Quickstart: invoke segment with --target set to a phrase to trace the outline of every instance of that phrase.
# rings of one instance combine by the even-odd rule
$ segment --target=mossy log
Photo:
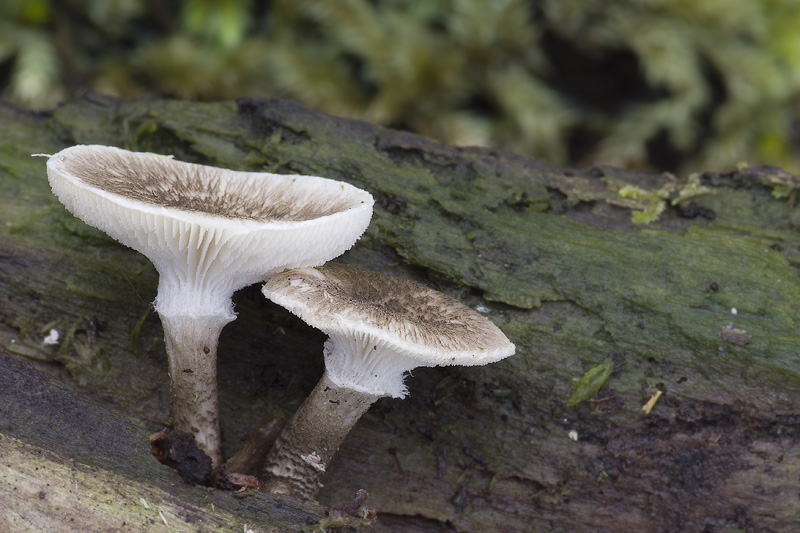
[[[697,174],[690,181],[605,167],[572,170],[482,148],[452,148],[418,136],[333,117],[285,101],[242,99],[235,103],[128,101],[89,96],[40,115],[0,106],[0,345],[16,359],[0,358],[0,376],[29,374],[17,362],[25,359],[57,379],[36,379],[45,395],[64,394],[89,411],[77,434],[57,403],[40,401],[43,412],[13,407],[31,396],[30,386],[0,389],[1,474],[0,504],[41,516],[72,505],[48,496],[47,482],[64,488],[80,469],[80,485],[127,502],[119,511],[137,506],[138,497],[171,503],[193,520],[234,529],[306,527],[322,517],[321,508],[288,502],[280,506],[264,494],[237,500],[231,493],[181,486],[174,474],[148,458],[147,434],[170,424],[168,380],[160,324],[148,307],[154,296],[157,275],[147,260],[71,217],[49,193],[43,159],[29,157],[85,142],[175,155],[179,159],[237,169],[320,175],[362,186],[377,198],[373,221],[365,236],[341,261],[416,279],[456,297],[493,319],[517,345],[516,356],[487,367],[417,369],[409,379],[407,400],[380,399],[359,422],[325,475],[319,501],[339,506],[364,487],[379,515],[373,531],[787,531],[800,529],[797,481],[800,474],[800,366],[796,326],[800,296],[800,209],[795,206],[797,178],[771,166]],[[290,416],[322,374],[322,335],[267,302],[253,286],[236,294],[237,320],[225,327],[219,349],[221,420],[226,453],[233,453],[251,428],[270,416]],[[79,515],[98,530],[111,523],[114,505]],[[13,489],[23,477],[40,499],[34,506]],[[645,226],[631,223],[634,213],[654,220]],[[57,345],[42,342],[54,329],[60,334]],[[47,461],[39,472],[23,465]],[[135,488],[121,497],[120,482]]]

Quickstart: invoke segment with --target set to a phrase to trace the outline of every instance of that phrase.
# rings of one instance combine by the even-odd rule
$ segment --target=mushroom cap
[[[100,145],[82,145],[68,148],[50,157],[47,163],[48,175],[53,192],[74,215],[148,257],[155,265],[161,277],[156,307],[159,312],[179,312],[187,306],[218,306],[219,302],[202,300],[229,300],[232,292],[244,286],[267,279],[274,273],[290,267],[319,265],[349,249],[366,229],[372,214],[373,199],[370,194],[346,183],[319,177],[235,171],[173,160],[170,156],[133,152]],[[175,303],[179,308],[172,309],[175,293],[193,293],[196,301]]]
[[[410,280],[336,263],[329,263],[320,267],[287,270],[272,277],[262,290],[266,297],[288,309],[309,324],[325,332],[336,345],[349,344],[345,351],[364,359],[376,358],[376,352],[381,352],[380,358],[386,359],[385,352],[403,360],[401,364],[369,362],[369,372],[375,374],[400,373],[399,383],[402,388],[402,373],[418,366],[483,365],[513,355],[515,347],[496,325],[467,306],[442,293]],[[346,364],[329,357],[343,348],[328,345],[325,350],[327,371],[341,387],[342,376],[353,373],[352,369],[345,371],[331,366]],[[394,383],[381,388],[366,387],[364,392],[402,396],[406,393]]]

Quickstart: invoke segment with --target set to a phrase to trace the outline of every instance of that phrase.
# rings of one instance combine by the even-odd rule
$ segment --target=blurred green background
[[[90,90],[125,97],[162,96],[195,100],[227,100],[242,96],[286,97],[341,116],[354,117],[424,134],[453,144],[493,146],[572,167],[601,163],[682,174],[703,170],[728,170],[740,162],[774,164],[798,172],[798,97],[800,93],[800,0],[275,0],[267,2],[252,0],[0,0],[0,93],[3,99],[28,108],[45,109]]]

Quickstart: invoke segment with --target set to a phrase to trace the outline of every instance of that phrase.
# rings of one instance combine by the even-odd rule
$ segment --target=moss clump
[[[693,174],[682,183],[675,181],[669,182],[656,190],[646,190],[640,187],[628,184],[619,188],[619,197],[629,201],[627,205],[633,209],[632,220],[633,224],[646,224],[656,221],[668,205],[674,207],[694,198],[711,193],[712,189],[700,184],[699,174]]]

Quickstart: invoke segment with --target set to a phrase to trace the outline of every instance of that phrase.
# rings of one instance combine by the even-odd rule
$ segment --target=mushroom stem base
[[[340,387],[331,381],[326,372],[320,381],[284,429],[267,456],[261,479],[265,492],[288,494],[299,498],[314,499],[320,487],[320,480],[331,459],[346,436],[358,420],[380,396],[362,393],[351,389]]]
[[[161,314],[161,319],[164,331],[173,400],[174,430],[192,433],[198,447],[211,457],[214,470],[220,465],[222,459],[219,422],[217,387],[217,370],[216,366],[218,339],[222,328],[231,320],[229,315],[223,316],[212,315],[198,316],[179,315],[175,316],[165,316]]]

